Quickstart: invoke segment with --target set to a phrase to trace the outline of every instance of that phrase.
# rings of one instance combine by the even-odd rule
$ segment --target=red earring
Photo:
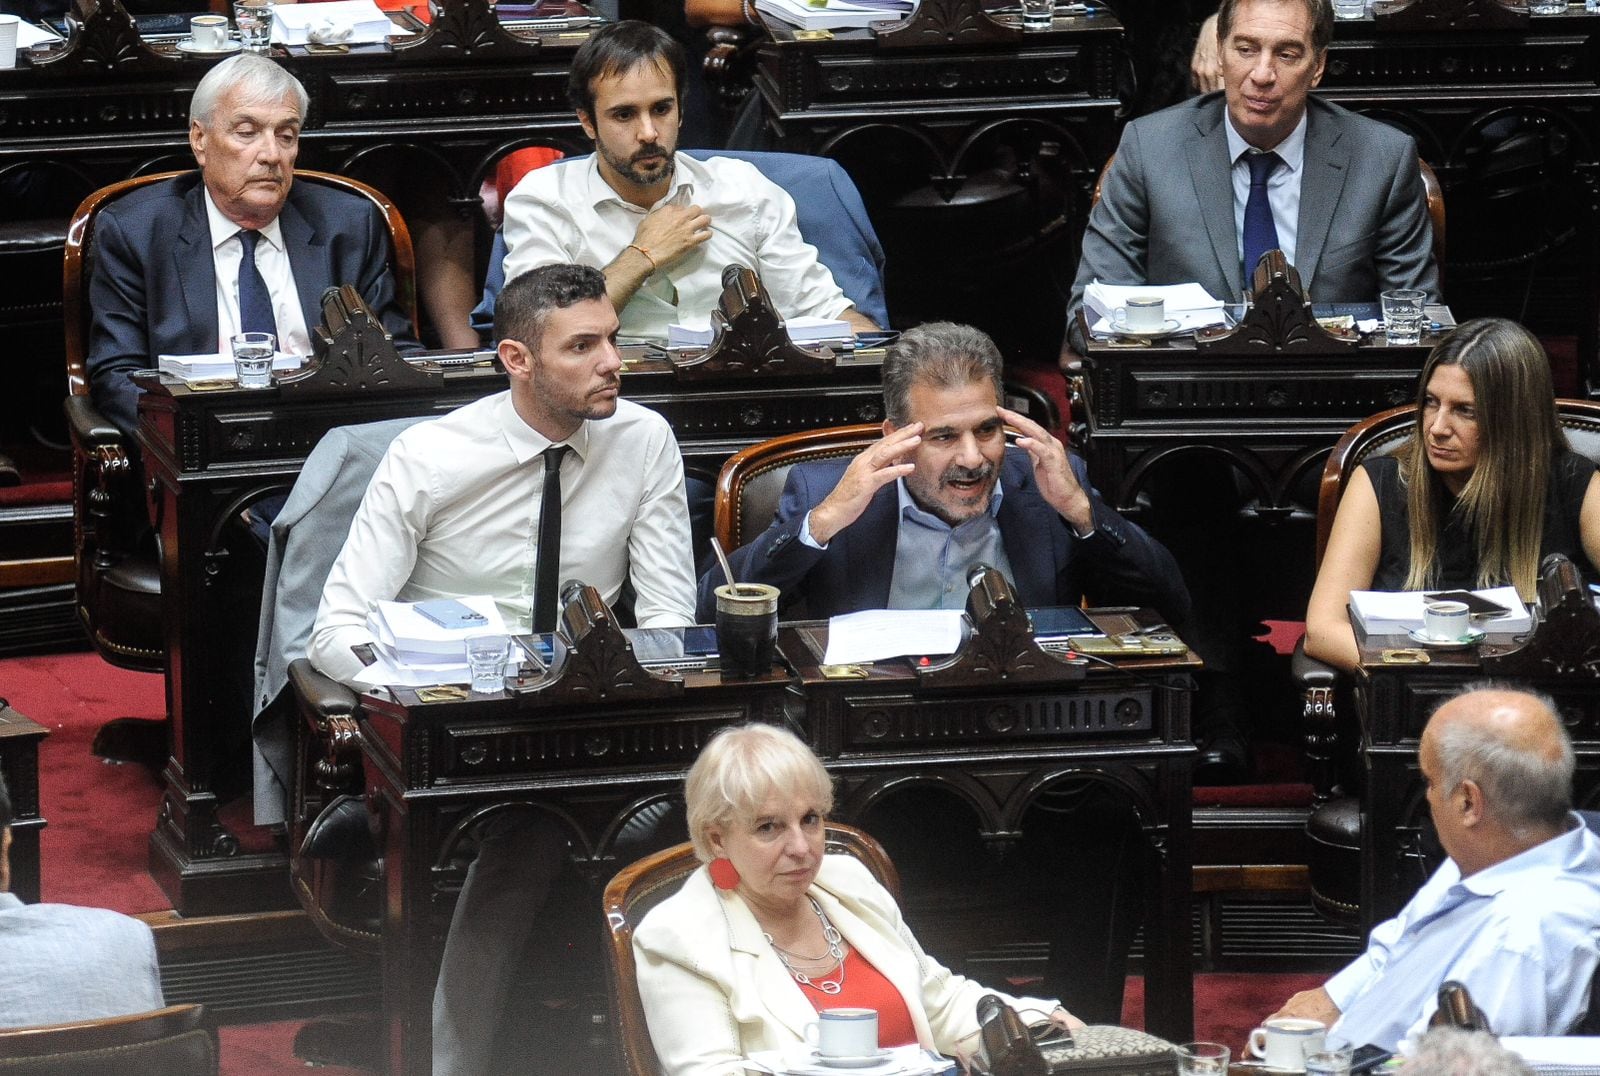
[[[735,890],[740,883],[741,878],[737,868],[726,857],[720,857],[711,861],[709,865],[709,872],[714,886],[718,889],[726,891]]]

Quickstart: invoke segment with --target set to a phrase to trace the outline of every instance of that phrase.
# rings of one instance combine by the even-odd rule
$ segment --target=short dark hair
[[[579,302],[607,298],[606,279],[600,270],[587,266],[557,263],[540,267],[516,277],[506,284],[496,299],[495,314],[497,334],[500,338],[518,341],[537,354],[545,320],[550,310],[569,307]]]
[[[882,366],[882,383],[886,416],[896,427],[909,424],[909,394],[914,384],[924,384],[937,388],[960,388],[977,381],[989,381],[993,385],[997,403],[1003,400],[1001,354],[991,338],[977,328],[949,322],[929,322],[906,331],[889,347]]]
[[[1325,52],[1332,40],[1334,28],[1334,14],[1331,0],[1274,0],[1279,3],[1296,3],[1305,8],[1312,21],[1310,43],[1315,53]],[[1221,0],[1217,15],[1217,31],[1219,43],[1225,41],[1231,31],[1236,9],[1242,0]]]
[[[576,110],[593,118],[595,98],[592,86],[597,78],[623,74],[642,64],[658,64],[665,59],[672,73],[676,95],[681,107],[686,79],[687,63],[683,47],[663,30],[651,24],[635,20],[625,20],[605,26],[590,36],[575,55],[569,72],[568,91],[569,101]]]
[[[2,772],[0,772],[0,831],[11,824],[13,817],[13,808],[8,789]]]

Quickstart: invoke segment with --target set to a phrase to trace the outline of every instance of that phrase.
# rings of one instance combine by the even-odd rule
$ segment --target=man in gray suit
[[[1078,316],[1087,284],[1172,284],[1197,281],[1215,298],[1237,299],[1262,251],[1281,248],[1315,301],[1371,302],[1386,288],[1418,287],[1438,296],[1438,275],[1432,260],[1432,236],[1414,141],[1402,132],[1309,95],[1322,76],[1334,24],[1330,0],[1223,0],[1216,19],[1224,88],[1129,123],[1088,224],[1068,310],[1068,341],[1080,354],[1086,347]]]

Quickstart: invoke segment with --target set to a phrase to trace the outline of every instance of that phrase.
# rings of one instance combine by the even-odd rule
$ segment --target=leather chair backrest
[[[650,910],[677,891],[699,864],[689,843],[684,843],[639,860],[621,871],[607,884],[602,898],[609,953],[610,1004],[622,1070],[627,1076],[658,1076],[660,1068],[650,1037],[638,988],[632,944],[633,931]],[[900,896],[899,874],[882,846],[865,832],[841,823],[829,822],[826,827],[826,853],[851,855],[862,862],[898,903]],[[707,939],[707,944],[718,944],[722,939]]]
[[[186,171],[165,171],[124,180],[96,190],[80,203],[68,226],[63,265],[63,309],[69,394],[88,395],[86,359],[92,314],[87,299],[87,281],[92,268],[93,233],[97,214],[109,204],[142,187],[184,175]],[[376,207],[390,229],[392,266],[398,300],[410,316],[414,332],[418,331],[414,254],[408,228],[395,205],[376,189],[347,177],[313,170],[295,169],[295,180],[324,184],[367,199]]]
[[[882,426],[874,424],[859,424],[788,435],[756,444],[738,452],[723,465],[717,483],[714,513],[714,532],[725,549],[731,552],[754,539],[772,523],[790,469],[797,463],[852,457],[882,436]]]
[[[1394,455],[1410,442],[1416,415],[1416,405],[1408,404],[1379,413],[1351,427],[1333,448],[1325,465],[1318,496],[1316,562],[1319,567],[1330,535],[1336,511],[1346,483],[1353,472],[1366,459]],[[1574,399],[1558,399],[1556,403],[1559,420],[1573,451],[1600,464],[1600,402]]]
[[[788,153],[722,150],[687,150],[688,155],[701,160],[717,155],[750,162],[774,183],[787,191],[796,203],[797,225],[804,240],[817,248],[819,260],[828,267],[842,291],[853,300],[858,310],[881,326],[889,326],[883,279],[885,255],[856,186],[841,166],[830,158]],[[503,263],[507,251],[502,231],[495,233],[482,300],[473,313],[473,326],[483,332],[492,331],[494,302],[504,284]],[[574,162],[587,161],[589,154],[550,163],[547,167],[565,167]]]
[[[183,1005],[127,1016],[38,1027],[0,1030],[0,1072],[12,1076],[128,1076],[132,1074],[158,1073],[162,1076],[217,1076],[218,1058],[214,1033],[200,1026],[204,1006]]]

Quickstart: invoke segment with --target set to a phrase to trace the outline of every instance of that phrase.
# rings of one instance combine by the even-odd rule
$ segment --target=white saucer
[[[1479,628],[1469,628],[1467,633],[1463,638],[1456,640],[1439,640],[1427,635],[1420,628],[1411,630],[1407,635],[1411,640],[1427,648],[1443,650],[1459,650],[1474,646],[1484,638],[1486,633]]]
[[[813,1057],[819,1063],[828,1067],[845,1068],[862,1068],[874,1066],[882,1063],[891,1053],[888,1049],[881,1048],[873,1054],[857,1056],[823,1056],[817,1051],[813,1051]]]
[[[195,45],[192,39],[186,38],[175,42],[175,47],[181,52],[188,54],[202,56],[219,56],[231,54],[239,51],[244,47],[241,41],[231,39],[222,49],[211,49],[201,48]]]
[[[1151,340],[1158,339],[1175,334],[1179,329],[1182,323],[1177,319],[1166,319],[1161,329],[1157,330],[1135,330],[1127,326],[1125,322],[1121,322],[1108,318],[1111,329],[1119,335]]]

